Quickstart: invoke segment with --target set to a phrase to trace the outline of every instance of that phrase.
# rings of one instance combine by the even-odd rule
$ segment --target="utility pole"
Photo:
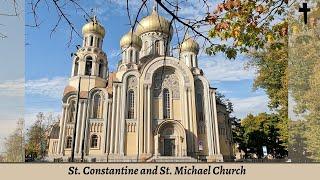
[[[77,134],[76,130],[78,118],[79,103],[80,97],[80,93],[81,75],[79,78],[78,88],[77,97],[76,108],[75,121],[73,131],[72,145],[71,154],[71,162],[74,162],[75,146],[75,144],[76,132]]]

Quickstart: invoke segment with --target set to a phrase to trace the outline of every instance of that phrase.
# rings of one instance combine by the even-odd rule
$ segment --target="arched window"
[[[127,118],[130,119],[134,119],[134,103],[135,105],[134,96],[134,92],[133,90],[129,90],[128,93],[127,97],[128,99],[127,106],[128,104],[128,113]]]
[[[99,77],[103,78],[103,63],[102,62],[104,61],[100,60],[99,67]]]
[[[149,46],[148,41],[145,41],[144,46],[144,50],[146,55],[148,52]]]
[[[132,62],[133,62],[133,51],[134,50],[130,49],[129,54],[129,61]]]
[[[165,119],[169,119],[170,117],[170,94],[168,89],[163,89],[163,118]]]
[[[86,59],[85,74],[86,75],[91,75],[92,73],[92,57],[90,56],[89,55]]]
[[[75,61],[74,69],[73,76],[77,76],[78,74],[79,65],[79,61],[78,57]]]
[[[89,147],[93,148],[97,148],[98,146],[98,136],[96,135],[92,135],[91,138],[91,146]]]
[[[194,67],[193,60],[193,55],[190,55],[190,63],[191,67]]]
[[[84,42],[84,46],[87,46],[87,37],[85,37]]]
[[[160,53],[160,42],[161,41],[157,40],[155,42],[155,53],[159,55]]]
[[[71,148],[72,144],[72,137],[68,136],[66,139],[66,148]]]
[[[90,36],[90,46],[93,46],[93,36]]]
[[[93,98],[92,118],[102,118],[102,106],[101,95],[97,93],[97,94],[94,95]]]
[[[203,101],[202,94],[198,93],[196,97],[196,104],[197,108],[196,112],[198,121],[202,121],[204,120],[203,107]]]
[[[135,53],[136,57],[135,62],[138,62],[139,58],[139,53],[137,52]]]
[[[97,46],[99,49],[100,45],[100,38],[97,38]]]
[[[70,105],[70,115],[69,122],[75,122],[75,119],[76,107],[75,108],[76,104],[75,101],[71,101],[69,107]]]

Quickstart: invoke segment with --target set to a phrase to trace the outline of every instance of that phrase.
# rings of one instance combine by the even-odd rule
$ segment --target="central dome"
[[[154,8],[152,12],[149,16],[143,18],[138,24],[136,30],[137,35],[139,36],[145,33],[150,32],[161,32],[166,34],[171,38],[173,33],[173,29],[168,20],[163,17],[158,15],[157,11]]]

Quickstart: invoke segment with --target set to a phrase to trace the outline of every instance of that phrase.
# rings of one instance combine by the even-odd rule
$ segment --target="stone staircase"
[[[169,162],[167,163],[174,162],[182,162],[186,163],[193,162],[198,162],[198,160],[194,158],[189,156],[181,157],[164,156],[161,156],[155,157],[154,156],[152,157],[146,161],[149,162]]]

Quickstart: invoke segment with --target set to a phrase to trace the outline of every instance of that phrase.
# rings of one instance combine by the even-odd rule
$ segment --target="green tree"
[[[264,89],[269,99],[269,108],[276,111],[280,118],[276,125],[279,130],[280,137],[285,146],[287,146],[288,138],[289,137],[288,130],[288,78],[287,74],[288,68],[288,54],[287,37],[285,36],[278,40],[279,41],[269,42],[265,47],[265,48],[258,51],[253,51],[248,54],[251,58],[250,65],[257,69],[257,75],[254,81],[254,89],[260,88]]]
[[[242,149],[246,154],[251,153],[257,154],[259,158],[263,157],[262,146],[266,146],[268,150],[268,153],[278,158],[283,157],[287,154],[286,151],[285,146],[283,146],[281,141],[278,127],[276,126],[280,120],[279,116],[276,114],[261,113],[255,116],[250,114],[240,122],[243,129],[243,144]]]
[[[245,53],[251,60],[248,66],[257,69],[257,75],[254,81],[254,89],[260,88],[265,90],[268,96],[270,109],[274,110],[278,113],[279,121],[275,121],[276,128],[279,129],[280,139],[284,146],[287,146],[288,138],[288,118],[287,114],[288,110],[288,80],[287,76],[288,64],[288,24],[286,18],[287,12],[286,10],[288,1],[284,0],[269,1],[259,0],[255,1],[237,0],[226,0],[219,4],[214,12],[208,15],[207,21],[214,26],[209,32],[209,37],[213,39],[218,39],[223,42],[219,45],[213,45],[207,48],[206,52],[210,55],[222,52],[230,59],[234,59],[238,53]]]
[[[27,129],[26,138],[26,155],[31,156],[36,159],[40,159],[44,158],[47,152],[48,138],[48,132],[51,125],[56,121],[57,121],[58,117],[53,117],[53,114],[45,115],[42,112],[38,113],[36,117],[36,121]]]

